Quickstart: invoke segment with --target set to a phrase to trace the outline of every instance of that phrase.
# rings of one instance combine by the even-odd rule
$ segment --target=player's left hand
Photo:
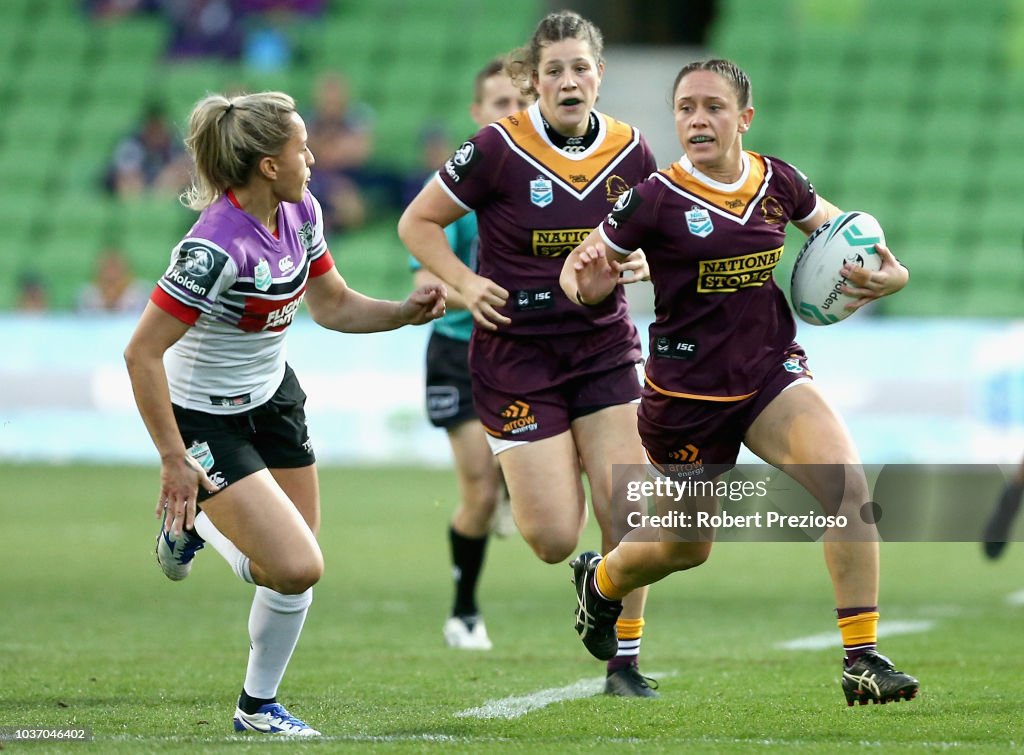
[[[614,262],[610,263],[613,268],[617,266],[619,273],[618,284],[629,284],[641,281],[650,280],[650,270],[646,256],[642,249],[638,249],[630,254],[621,262]]]
[[[220,489],[209,478],[206,472],[198,462],[186,453],[162,460],[161,471],[161,489],[155,512],[157,518],[164,518],[165,530],[176,538],[180,536],[183,528],[189,530],[193,528],[196,515],[197,493],[199,486],[214,494]]]
[[[445,305],[447,290],[442,283],[432,283],[420,287],[413,291],[400,306],[400,315],[405,324],[418,325],[432,321],[444,315],[446,310]]]
[[[875,248],[882,261],[880,269],[876,271],[870,271],[862,267],[846,263],[841,269],[841,273],[848,280],[841,289],[842,293],[857,297],[855,301],[846,305],[846,309],[855,310],[870,302],[899,291],[906,285],[909,279],[909,271],[903,267],[887,247],[876,243]]]
[[[588,305],[594,305],[605,299],[619,282],[622,263],[608,261],[605,244],[599,242],[580,250],[576,259],[572,263],[572,268],[576,278],[577,289],[581,298]]]

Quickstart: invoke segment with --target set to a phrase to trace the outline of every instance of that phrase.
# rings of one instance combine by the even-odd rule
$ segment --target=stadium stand
[[[1019,54],[1014,47],[1022,38],[1009,18],[1024,16],[1019,0],[967,4],[951,0],[911,0],[895,3],[878,0],[772,0],[758,4],[731,1],[724,4],[712,38],[712,51],[738,61],[753,78],[755,104],[763,113],[747,141],[751,148],[785,157],[813,177],[820,191],[841,206],[866,210],[880,217],[892,247],[912,271],[912,289],[879,303],[881,313],[907,315],[1021,316],[1024,312],[1024,220],[1019,208],[1024,179],[1013,167],[1012,151],[1020,150],[1020,128],[1009,114],[1024,102]]]
[[[784,157],[810,174],[821,192],[841,205],[877,214],[894,249],[913,271],[912,288],[878,307],[884,314],[1008,316],[1024,315],[1024,215],[1021,211],[1020,126],[1024,113],[1024,0],[965,3],[960,0],[722,0],[710,41],[711,52],[735,59],[751,73],[759,121],[746,142],[750,148]],[[238,63],[163,60],[167,29],[155,14],[91,22],[74,0],[3,0],[0,4],[0,172],[8,217],[0,257],[15,264],[0,279],[0,310],[13,306],[17,276],[28,269],[44,272],[56,308],[69,308],[96,250],[114,238],[131,253],[139,275],[154,279],[164,268],[169,248],[193,217],[166,197],[123,204],[103,195],[100,180],[115,142],[133,127],[147,99],[162,98],[181,127],[192,104],[208,90],[283,88],[308,105],[311,85],[318,72],[337,67],[351,80],[356,96],[375,109],[376,159],[400,171],[415,167],[417,131],[425,122],[441,120],[456,139],[472,130],[465,106],[474,73],[485,58],[524,42],[546,6],[541,0],[330,0],[324,19],[300,21],[289,33],[296,63],[286,71],[255,72]],[[398,297],[409,283],[404,259],[390,216],[381,224],[349,234],[331,245],[347,278],[371,293]],[[793,255],[787,253],[778,277],[786,280]],[[794,250],[803,241],[798,232],[789,238]]]

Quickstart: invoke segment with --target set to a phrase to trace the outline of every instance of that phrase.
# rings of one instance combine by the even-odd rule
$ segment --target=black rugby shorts
[[[299,468],[314,464],[316,460],[309,437],[304,408],[306,397],[292,369],[287,366],[280,386],[268,402],[238,414],[218,415],[173,406],[176,421],[187,450],[206,471],[211,480],[222,490],[241,479],[264,468]],[[200,487],[197,500],[201,502],[213,495]]]

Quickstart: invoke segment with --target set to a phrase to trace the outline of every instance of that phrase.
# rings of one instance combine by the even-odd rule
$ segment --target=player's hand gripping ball
[[[856,298],[840,291],[847,280],[840,272],[846,262],[875,271],[881,267],[882,261],[875,248],[875,244],[885,245],[884,233],[877,220],[870,214],[858,211],[848,211],[824,223],[809,236],[800,251],[792,271],[790,295],[794,309],[801,320],[812,325],[829,325],[845,319],[854,312],[845,307]]]

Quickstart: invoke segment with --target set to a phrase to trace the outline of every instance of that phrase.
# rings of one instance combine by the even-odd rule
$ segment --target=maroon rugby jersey
[[[642,247],[647,255],[655,291],[655,320],[650,329],[650,356],[645,367],[648,386],[665,395],[721,401],[739,400],[755,393],[767,369],[782,362],[797,330],[785,296],[771,275],[783,252],[786,223],[807,219],[815,210],[818,201],[812,185],[796,168],[777,159],[746,151],[743,155],[743,174],[736,183],[725,185],[703,175],[684,156],[667,170],[660,171],[622,197],[600,227],[600,233],[611,248],[623,255]]]
[[[499,331],[510,336],[584,332],[628,316],[622,287],[596,307],[582,308],[565,298],[558,283],[564,256],[573,250],[605,216],[625,189],[647,178],[657,167],[644,137],[634,128],[597,112],[599,132],[593,144],[581,153],[570,153],[556,147],[546,135],[538,104],[483,128],[469,141],[465,142],[438,172],[438,179],[456,203],[477,213],[480,243],[478,272],[509,291],[509,302],[499,311],[513,322]]]

